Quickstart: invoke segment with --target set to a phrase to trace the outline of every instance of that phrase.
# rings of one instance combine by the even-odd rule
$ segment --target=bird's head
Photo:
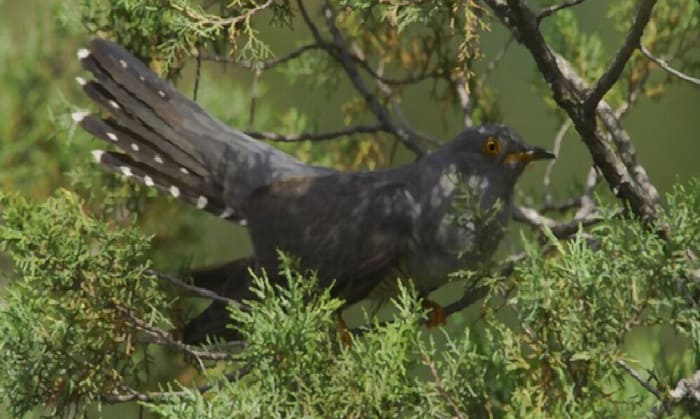
[[[536,160],[556,158],[554,154],[541,147],[528,145],[522,139],[515,131],[504,125],[484,125],[478,127],[470,128],[463,131],[443,150],[450,156],[449,160],[455,163],[460,170],[467,173],[482,172],[495,173],[506,179],[515,180],[529,163]]]

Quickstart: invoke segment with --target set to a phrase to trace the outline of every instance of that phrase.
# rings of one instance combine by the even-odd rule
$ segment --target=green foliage
[[[167,325],[169,321],[163,315],[169,304],[159,282],[148,271],[150,264],[144,256],[149,247],[148,241],[129,228],[115,228],[86,214],[79,199],[69,192],[61,191],[41,205],[34,205],[16,196],[0,195],[0,205],[3,209],[3,223],[0,227],[0,248],[13,259],[17,275],[5,290],[4,304],[0,312],[0,363],[6,368],[0,379],[0,397],[9,404],[12,415],[18,417],[39,405],[50,405],[54,414],[60,414],[74,407],[85,408],[85,403],[119,389],[125,377],[135,377],[143,366],[134,355],[136,345],[131,316],[144,319],[148,324]]]
[[[99,33],[109,32],[112,37],[142,57],[158,57],[150,64],[163,74],[173,75],[177,73],[186,59],[195,53],[200,46],[213,45],[226,54],[235,54],[238,59],[255,61],[267,58],[272,54],[269,47],[259,39],[257,31],[253,27],[250,18],[260,10],[258,2],[237,0],[212,2],[206,8],[186,0],[102,0],[98,2],[85,2],[82,19],[92,32]],[[282,3],[273,5],[272,24],[284,24],[289,18],[288,6]],[[217,10],[221,13],[210,13],[206,9]]]
[[[690,353],[699,353],[700,316],[692,302],[700,292],[700,284],[689,279],[700,263],[686,259],[688,249],[697,250],[700,244],[700,179],[671,193],[660,225],[676,234],[668,242],[638,221],[621,217],[617,208],[610,208],[603,222],[586,234],[582,231],[569,243],[550,237],[553,252],[543,254],[535,242],[525,242],[527,255],[510,280],[492,279],[488,298],[482,303],[482,321],[456,338],[447,336],[440,346],[419,325],[424,313],[416,296],[404,288],[396,300],[392,322],[371,321],[348,347],[340,343],[335,314],[342,302],[331,297],[328,290],[319,290],[313,273],[298,273],[294,259],[283,259],[281,274],[287,283],[272,285],[264,275],[253,279],[256,300],[247,301],[250,310],[231,309],[246,346],[221,366],[211,370],[208,380],[219,383],[203,395],[189,388],[145,405],[165,417],[336,416],[377,416],[436,417],[460,413],[478,417],[489,415],[516,417],[621,416],[649,412],[652,395],[638,392],[631,398],[626,392],[627,374],[617,362],[636,363],[626,349],[627,336],[637,329],[658,325],[675,330]],[[57,415],[119,389],[137,378],[146,361],[134,355],[143,345],[132,319],[144,319],[149,326],[168,327],[169,304],[157,280],[148,274],[149,263],[143,258],[149,244],[132,229],[116,229],[85,214],[80,201],[66,191],[38,206],[16,197],[2,197],[5,224],[0,229],[1,248],[14,259],[19,278],[11,282],[0,317],[3,339],[0,355],[6,368],[0,387],[14,414],[21,414],[39,405],[49,404]],[[678,378],[651,367],[668,384]]]

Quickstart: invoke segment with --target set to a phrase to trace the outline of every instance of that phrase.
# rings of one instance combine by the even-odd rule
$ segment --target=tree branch
[[[615,153],[604,134],[597,126],[595,115],[584,111],[582,106],[584,94],[580,83],[576,83],[580,78],[566,61],[553,51],[545,41],[537,26],[536,16],[525,4],[523,0],[484,0],[500,19],[511,31],[519,42],[529,50],[540,72],[549,86],[555,100],[560,107],[566,111],[590,152],[595,164],[601,171],[612,191],[629,204],[635,214],[646,221],[654,220],[657,215],[657,207],[653,198],[633,179],[625,165]]]
[[[700,79],[693,77],[673,68],[664,60],[655,56],[644,46],[640,44],[639,47],[640,52],[653,62],[658,65],[658,66],[672,75],[682,80],[692,83],[693,85],[700,86]]]
[[[559,4],[553,5],[543,8],[537,15],[537,24],[539,25],[542,20],[564,9],[569,8],[581,4],[584,0],[569,0]]]
[[[269,132],[264,132],[246,131],[246,134],[257,139],[281,142],[319,141],[335,139],[339,137],[368,133],[390,132],[384,125],[357,125],[340,129],[333,131],[317,133],[304,133],[293,135],[285,135]]]
[[[665,396],[655,387],[642,377],[640,373],[627,364],[624,360],[618,359],[615,363],[622,368],[640,384],[648,391],[654,395],[661,403],[663,407],[668,414],[672,414],[671,407],[669,406]]]
[[[184,281],[169,274],[168,274],[150,269],[147,273],[155,276],[160,279],[165,280],[178,287],[182,288],[200,296],[228,304],[234,305],[243,310],[249,311],[248,307],[238,301],[228,298],[207,289],[195,286]]]
[[[455,401],[444,388],[440,377],[436,367],[430,358],[425,354],[423,354],[423,359],[424,363],[429,369],[433,378],[436,388],[440,394],[450,406],[452,409],[456,418],[462,419],[466,419],[467,417],[460,409]]]
[[[404,145],[419,156],[427,154],[427,148],[418,142],[417,138],[394,122],[388,110],[381,104],[376,96],[372,94],[359,73],[356,62],[352,57],[338,29],[335,25],[335,14],[326,1],[323,5],[323,13],[333,41],[329,43],[323,39],[317,27],[308,14],[302,0],[296,0],[303,19],[310,30],[316,42],[323,46],[326,51],[338,61],[350,80],[352,84],[367,104],[370,110],[384,127],[398,137]]]
[[[639,5],[632,25],[621,48],[618,51],[613,61],[610,66],[600,78],[593,89],[585,100],[583,107],[584,112],[592,113],[596,108],[599,102],[612,86],[616,83],[626,64],[635,50],[640,46],[640,39],[650,19],[653,8],[658,0],[642,0]]]
[[[135,328],[146,334],[150,338],[149,342],[165,346],[191,356],[197,360],[201,370],[205,369],[202,360],[220,361],[232,359],[233,354],[226,352],[214,352],[202,351],[184,343],[173,339],[168,332],[149,325],[144,321],[136,316],[131,310],[115,305],[115,309],[124,314]],[[240,341],[229,342],[230,346],[244,347],[244,342]]]

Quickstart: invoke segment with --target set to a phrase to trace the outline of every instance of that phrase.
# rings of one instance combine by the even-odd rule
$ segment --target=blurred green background
[[[69,117],[70,111],[88,106],[88,100],[80,95],[74,77],[82,74],[74,52],[90,38],[89,32],[69,17],[78,3],[46,0],[0,0],[0,174],[0,187],[42,199],[58,186],[66,186],[76,165],[87,171],[100,169],[90,163],[90,149],[102,146],[98,141],[76,131]],[[635,143],[641,160],[655,185],[664,193],[676,181],[700,175],[700,89],[676,80],[657,100],[642,97],[623,122]],[[148,203],[156,208],[139,220],[145,230],[156,235],[154,242],[156,262],[168,270],[185,265],[199,266],[250,254],[250,245],[244,229],[150,193]],[[548,107],[533,83],[539,76],[528,53],[514,42],[486,83],[496,94],[503,121],[517,129],[528,142],[550,147],[561,121]],[[279,118],[293,108],[315,117],[319,131],[343,126],[343,117],[340,107],[353,93],[347,83],[330,95],[292,84],[280,73],[266,72],[259,81],[259,124]],[[262,126],[246,126],[253,74],[232,65],[205,64],[199,86],[199,102],[214,115],[240,128],[263,130]],[[447,113],[433,106],[427,98],[430,81],[411,88],[401,104],[412,127],[447,140],[462,128],[459,109]],[[591,159],[572,128],[562,147],[553,178],[555,197],[565,198],[574,185],[584,181]],[[621,42],[623,36],[615,31],[599,2],[589,1],[575,9],[583,29],[601,34],[608,56]],[[259,23],[257,27],[276,55],[283,55],[309,36],[304,27],[298,26],[298,38],[279,28],[268,28]],[[476,78],[494,54],[501,49],[508,36],[495,21],[492,32],[481,35],[485,58],[476,67]],[[543,165],[532,169],[523,177],[520,188],[524,195],[541,196]],[[178,86],[191,96],[193,88],[194,63],[184,69]],[[502,247],[507,250],[517,248],[519,239],[515,233]],[[33,137],[33,143],[17,145],[26,134]],[[404,150],[393,164],[412,157]],[[177,219],[177,232],[171,230],[169,218]],[[191,241],[175,240],[184,236],[197,238],[195,247]],[[456,320],[451,327],[459,327],[460,321]],[[157,216],[159,223],[148,223]]]

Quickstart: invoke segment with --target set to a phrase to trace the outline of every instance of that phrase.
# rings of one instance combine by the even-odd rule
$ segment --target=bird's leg
[[[427,325],[428,328],[432,328],[440,326],[446,324],[446,320],[447,316],[443,307],[437,303],[423,297],[421,304],[424,309],[428,310],[429,314]]]
[[[348,328],[342,316],[342,312],[338,312],[336,324],[340,335],[340,341],[346,346],[350,346],[352,339],[351,333]]]

